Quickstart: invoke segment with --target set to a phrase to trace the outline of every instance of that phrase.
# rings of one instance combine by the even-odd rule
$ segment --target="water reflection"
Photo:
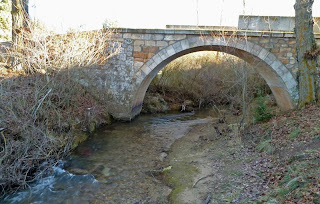
[[[31,186],[29,190],[23,191],[7,198],[3,203],[135,203],[139,202],[148,203],[157,203],[166,201],[166,197],[170,192],[170,188],[168,187],[148,172],[163,168],[163,160],[166,156],[171,145],[175,140],[182,137],[193,125],[208,122],[207,116],[216,114],[212,112],[206,112],[206,114],[182,113],[175,114],[143,115],[139,117],[130,123],[116,123],[98,131],[78,147],[66,162],[66,170],[56,167],[53,175],[39,181]]]

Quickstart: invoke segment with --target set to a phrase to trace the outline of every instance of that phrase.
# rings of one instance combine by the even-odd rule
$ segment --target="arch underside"
[[[151,82],[158,72],[174,59],[187,54],[199,51],[217,51],[227,53],[238,57],[255,66],[258,72],[266,81],[272,91],[278,105],[281,109],[286,110],[291,109],[295,107],[295,101],[297,98],[297,83],[291,74],[283,64],[271,53],[255,44],[246,42],[246,44],[252,48],[254,47],[259,52],[250,53],[245,48],[241,49],[225,45],[213,45],[203,45],[191,47],[180,51],[166,57],[161,56],[161,60],[159,60],[159,56],[156,55],[152,58],[144,65],[148,69],[142,69],[139,74],[141,78],[141,82],[135,95],[131,111],[134,116],[139,114],[140,112],[145,94]],[[153,62],[153,64],[149,62]]]

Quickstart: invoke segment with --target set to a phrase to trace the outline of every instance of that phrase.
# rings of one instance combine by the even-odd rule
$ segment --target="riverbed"
[[[53,169],[53,175],[40,180],[35,183],[28,189],[7,197],[3,203],[150,203],[219,203],[245,203],[258,197],[265,189],[266,182],[263,176],[257,176],[257,172],[261,172],[261,167],[268,162],[254,151],[244,147],[240,137],[237,122],[239,118],[232,115],[225,117],[218,111],[211,109],[195,113],[176,113],[145,115],[141,115],[130,123],[118,122],[97,131],[78,147],[69,158]]]

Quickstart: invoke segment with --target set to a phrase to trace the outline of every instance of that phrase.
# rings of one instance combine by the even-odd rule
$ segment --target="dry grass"
[[[105,63],[110,56],[117,54],[120,46],[112,41],[113,30],[68,33],[64,35],[54,35],[31,21],[28,28],[18,33],[19,39],[8,49],[3,58],[7,59],[7,66],[11,69],[0,68],[0,166],[0,197],[20,188],[24,188],[35,179],[42,176],[44,172],[64,156],[68,154],[75,144],[85,138],[81,130],[89,130],[92,125],[96,125],[106,122],[105,117],[109,115],[96,100],[80,84],[73,80],[73,68]]]
[[[67,73],[58,73],[49,75],[36,74],[9,78],[1,81],[0,95],[1,99],[0,104],[0,127],[5,128],[0,139],[0,160],[1,164],[0,173],[0,195],[12,190],[16,187],[23,187],[32,182],[35,177],[41,176],[41,172],[52,165],[63,156],[67,155],[72,148],[77,139],[81,134],[74,134],[78,128],[86,128],[91,122],[99,120],[103,123],[104,113],[102,107],[92,98],[82,86],[71,80]],[[38,167],[46,161],[46,165],[39,171]]]
[[[13,42],[11,47],[6,52],[6,58],[13,68],[23,69],[25,72],[32,73],[38,71],[56,71],[78,67],[88,67],[95,64],[103,64],[111,57],[119,52],[120,48],[120,44],[112,41],[113,33],[116,31],[112,29],[106,29],[94,31],[85,31],[81,32],[74,30],[72,30],[66,34],[56,34],[52,31],[48,30],[43,26],[38,23],[29,22],[28,27],[22,29],[17,33],[18,39]]]
[[[229,105],[234,109],[241,110],[243,103],[243,98],[245,95],[246,103],[248,103],[258,95],[258,91],[261,90],[262,94],[270,94],[271,92],[265,81],[257,72],[254,67],[236,57],[227,54],[215,52],[201,52],[197,53],[186,55],[173,61],[164,68],[155,78],[149,87],[148,94],[159,93],[170,103],[177,103],[181,104],[187,100],[192,100],[197,107],[201,107],[213,105]]]

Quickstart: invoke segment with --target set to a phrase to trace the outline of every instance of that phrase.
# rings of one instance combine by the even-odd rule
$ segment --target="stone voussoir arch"
[[[259,73],[266,81],[273,93],[280,108],[285,110],[294,108],[296,105],[299,97],[298,94],[297,82],[293,75],[281,61],[272,53],[259,45],[249,41],[244,38],[217,36],[196,36],[194,37],[188,37],[162,49],[147,61],[135,74],[137,86],[131,108],[131,115],[138,115],[140,112],[145,94],[152,80],[163,67],[173,60],[183,55],[198,51],[219,51],[234,55],[250,63],[255,63]]]

